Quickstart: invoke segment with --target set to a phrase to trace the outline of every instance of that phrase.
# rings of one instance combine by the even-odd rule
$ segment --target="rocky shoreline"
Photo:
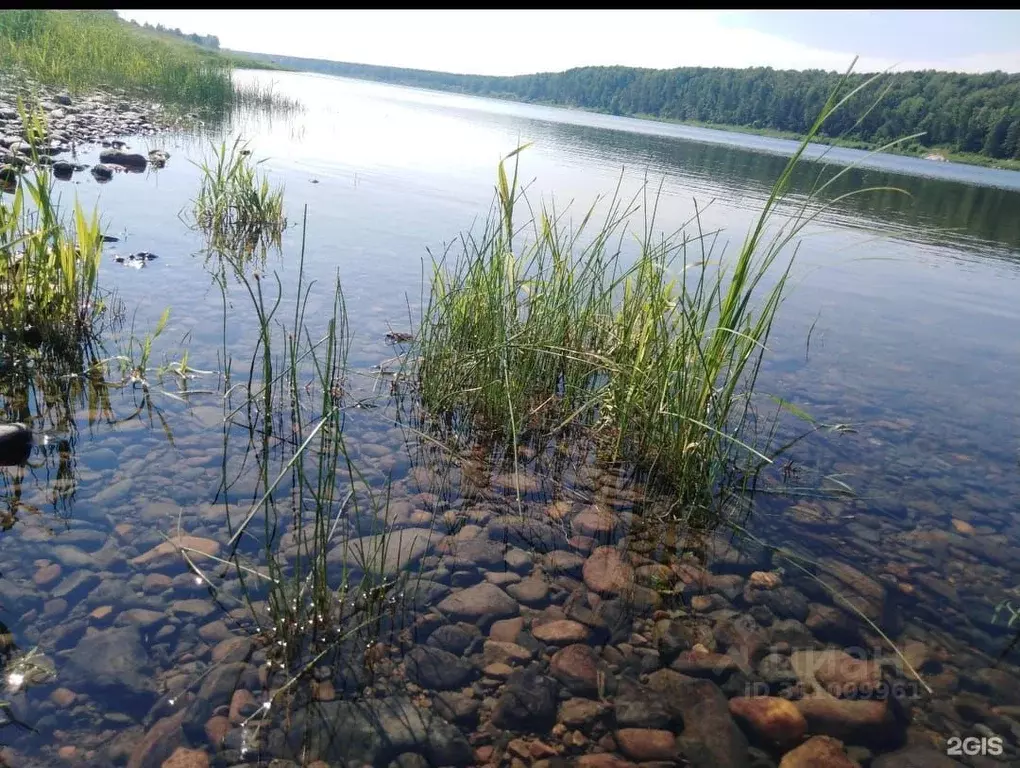
[[[162,150],[154,150],[145,155],[129,151],[119,137],[128,136],[154,137],[163,132],[179,129],[194,117],[181,118],[171,115],[161,105],[123,94],[96,92],[74,96],[63,90],[49,88],[8,76],[0,81],[0,181],[9,191],[22,173],[30,170],[35,161],[51,166],[57,179],[70,180],[75,173],[91,170],[92,176],[101,183],[108,181],[118,172],[143,172],[149,167],[161,168],[170,156]],[[47,134],[34,159],[19,109],[19,101],[28,106],[34,105],[46,115]],[[79,153],[89,152],[96,147],[103,147],[98,164],[89,165],[79,162]]]

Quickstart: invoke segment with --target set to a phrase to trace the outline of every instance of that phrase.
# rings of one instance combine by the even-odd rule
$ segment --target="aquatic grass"
[[[602,462],[626,462],[672,490],[680,508],[711,509],[723,478],[772,463],[765,442],[748,442],[745,428],[752,414],[755,382],[797,250],[784,255],[804,228],[836,200],[823,201],[824,194],[848,169],[816,182],[809,196],[792,197],[790,180],[807,146],[829,117],[871,81],[848,91],[845,76],[784,169],[734,259],[720,253],[718,233],[704,231],[698,214],[676,233],[656,234],[659,193],[645,185],[634,198],[597,200],[572,227],[552,205],[533,208],[517,179],[521,147],[499,163],[494,203],[480,234],[461,237],[459,255],[433,258],[431,289],[410,360],[423,407],[446,428],[487,432],[510,445],[516,462],[517,446],[525,431],[539,425],[549,434],[576,435],[579,430],[595,438]],[[630,224],[639,215],[642,224],[630,243]],[[522,208],[528,214],[523,225],[517,223]]]
[[[234,267],[237,288],[249,298],[256,325],[256,343],[245,355],[246,372],[238,373],[224,343],[223,450],[222,481],[216,501],[225,505],[228,536],[215,573],[204,569],[197,553],[182,552],[197,577],[220,592],[228,575],[256,628],[256,642],[265,649],[273,699],[259,718],[268,719],[284,698],[308,692],[297,681],[306,681],[315,665],[330,664],[341,676],[363,665],[367,647],[371,648],[383,631],[400,624],[403,608],[399,597],[407,583],[405,575],[393,576],[382,569],[383,557],[391,543],[383,526],[371,532],[383,534],[365,546],[366,520],[385,521],[390,487],[379,493],[352,460],[343,434],[347,409],[352,406],[347,383],[347,359],[350,340],[345,301],[339,276],[333,284],[332,310],[318,324],[308,311],[313,285],[305,275],[305,217],[293,291],[285,288],[279,274],[249,273],[246,252],[224,253],[224,260]],[[238,499],[235,486],[241,481],[250,489],[250,500]],[[227,311],[227,283],[222,272],[217,274]],[[240,449],[243,459],[239,466],[230,460]]]
[[[264,160],[253,162],[246,143],[238,138],[230,145],[222,141],[219,146],[212,145],[212,155],[196,165],[203,173],[199,192],[193,203],[191,225],[207,237],[210,251],[224,253],[236,260],[246,258],[260,249],[279,248],[286,221],[283,208],[284,192],[282,186],[273,187],[265,174],[258,171]]]
[[[104,248],[97,210],[88,215],[76,201],[69,221],[65,220],[55,195],[52,174],[46,166],[35,162],[30,174],[23,175],[11,194],[0,194],[0,332],[7,341],[18,340],[36,345],[46,344],[61,348],[75,348],[96,339],[98,322],[107,309],[97,281]],[[45,132],[45,125],[39,117],[23,110],[33,161],[38,159],[35,147]]]

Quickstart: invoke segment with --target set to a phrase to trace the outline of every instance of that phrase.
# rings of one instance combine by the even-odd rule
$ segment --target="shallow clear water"
[[[1017,659],[1005,599],[1018,606],[1020,408],[1014,393],[1020,378],[1020,174],[885,156],[847,172],[833,188],[834,195],[869,186],[901,189],[845,198],[823,213],[805,233],[758,387],[792,402],[826,425],[851,425],[852,430],[819,429],[791,448],[753,500],[752,535],[840,574],[838,589],[862,594],[857,603],[911,658],[934,693],[924,695],[907,672],[910,725],[877,745],[853,730],[843,740],[878,752],[948,736],[1002,736],[1013,760],[1020,735]],[[181,399],[129,389],[110,392],[110,413],[97,420],[78,402],[73,426],[18,401],[17,391],[0,392],[12,416],[32,423],[38,445],[30,468],[4,470],[6,501],[19,508],[5,533],[0,602],[15,648],[45,654],[56,675],[35,685],[7,678],[14,715],[36,731],[6,725],[3,738],[23,764],[54,764],[58,749],[83,764],[160,765],[168,741],[204,750],[222,765],[253,759],[235,711],[233,734],[217,747],[204,724],[242,688],[264,697],[252,667],[209,688],[222,665],[212,648],[256,631],[229,600],[220,600],[177,556],[151,564],[143,555],[177,530],[226,545],[232,525],[259,496],[245,430],[223,430],[223,392]],[[240,115],[227,132],[247,138],[274,180],[285,183],[288,217],[299,222],[307,205],[306,277],[316,280],[306,315],[319,320],[330,307],[329,283],[339,273],[353,335],[349,360],[359,397],[377,395],[371,369],[395,354],[384,335],[406,329],[420,308],[428,258],[484,217],[491,202],[497,161],[520,143],[532,142],[519,161],[530,195],[581,214],[598,194],[634,195],[645,178],[661,191],[657,225],[671,231],[695,215],[735,253],[783,166],[790,142],[303,74],[241,74],[272,79],[306,109],[290,116]],[[421,455],[385,408],[351,410],[344,427],[351,454],[378,491],[392,478],[391,499],[415,510],[402,527],[430,533],[420,567],[443,588],[392,625],[415,627],[408,647],[457,648],[454,638],[424,644],[436,620],[461,621],[489,634],[492,615],[470,616],[438,601],[481,583],[528,584],[500,615],[522,614],[528,621],[516,640],[540,671],[560,640],[542,641],[542,620],[587,617],[587,641],[611,682],[597,693],[565,674],[559,678],[559,698],[604,698],[620,707],[678,650],[661,637],[685,622],[708,627],[705,642],[751,665],[742,678],[691,662],[673,668],[718,682],[729,697],[756,681],[761,647],[778,646],[783,655],[830,646],[896,658],[860,617],[787,560],[756,549],[740,560],[686,532],[663,533],[609,474],[568,474],[574,496],[562,496],[550,479],[525,497],[534,522],[517,529],[503,520],[515,507],[496,489],[467,494],[465,466],[437,499],[422,480]],[[101,211],[108,232],[122,237],[109,254],[151,251],[160,257],[138,271],[107,260],[101,281],[125,303],[126,325],[110,333],[110,355],[130,337],[125,328],[150,329],[168,305],[172,314],[154,355],[209,371],[222,371],[224,349],[245,372],[258,336],[247,295],[227,280],[228,312],[201,254],[202,242],[179,218],[197,191],[205,139],[185,136],[158,140],[173,155],[166,169],[146,175],[122,174],[103,186],[84,173],[60,190]],[[453,719],[483,760],[513,737],[542,740],[566,756],[586,755],[614,725],[600,715],[554,733],[553,721],[516,728],[491,724],[506,689],[492,663],[528,664],[470,634],[463,679],[451,685],[482,714]],[[545,550],[565,550],[585,557],[596,543],[622,542],[637,565],[696,563],[713,573],[666,597],[649,588],[632,602],[593,589],[577,563],[558,574]],[[428,681],[407,687],[407,660],[394,648],[368,685],[375,701],[394,702],[399,692],[440,712]],[[286,232],[282,259],[271,256],[265,270],[292,288],[302,233],[297,225]],[[578,522],[556,533],[592,501],[614,511],[609,531]],[[96,679],[87,674],[89,653],[121,652],[126,662]],[[320,757],[390,762],[396,753],[319,748]],[[804,194],[822,169],[832,174],[843,166],[806,163],[797,174],[794,191]],[[751,571],[782,568],[779,591],[746,585]],[[183,733],[155,740],[153,723],[183,712]],[[457,748],[430,743],[424,753],[435,765],[461,761]],[[299,758],[272,739],[279,724],[271,720],[261,733],[265,754]],[[647,712],[626,724],[693,733]],[[380,530],[353,514],[342,529],[355,538]],[[854,495],[819,499],[811,491],[843,485]],[[546,508],[565,497],[567,517],[552,524]],[[735,641],[731,609],[752,620]],[[827,158],[851,163],[865,154],[833,149]],[[84,641],[116,631],[115,643],[95,649]],[[630,754],[621,736],[598,747]],[[205,710],[182,692],[187,688],[211,701]],[[215,373],[190,385],[218,389]],[[804,423],[788,419],[783,432],[796,435]],[[355,673],[349,697],[367,684]],[[237,483],[222,493],[224,470]],[[300,734],[314,732],[307,710]],[[347,732],[339,745],[368,738]]]

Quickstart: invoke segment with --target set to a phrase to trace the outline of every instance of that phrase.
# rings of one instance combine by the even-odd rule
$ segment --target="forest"
[[[614,114],[806,134],[842,74],[817,70],[796,71],[765,68],[734,69],[688,67],[664,70],[612,66],[575,68],[564,72],[502,77],[456,74],[253,53],[244,55],[272,62],[286,68],[536,103],[552,104]],[[965,74],[929,70],[886,74],[832,116],[823,128],[821,137],[880,145],[902,137],[920,133],[913,146],[979,155],[993,159],[1020,159],[1020,74],[999,73]],[[866,82],[873,75],[853,74],[848,89]]]

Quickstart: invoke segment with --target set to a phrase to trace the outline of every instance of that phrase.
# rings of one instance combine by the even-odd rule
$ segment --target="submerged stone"
[[[453,766],[467,766],[473,764],[473,751],[458,729],[430,711],[419,708],[404,696],[385,699],[355,702],[337,701],[318,703],[300,709],[292,715],[290,726],[270,738],[270,748],[273,753],[289,759],[322,760],[330,764],[357,765],[385,765],[408,751],[422,754],[432,765]]]

